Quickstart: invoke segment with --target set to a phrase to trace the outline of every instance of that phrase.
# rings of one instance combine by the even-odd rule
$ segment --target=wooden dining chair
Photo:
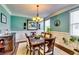
[[[32,51],[34,56],[36,50],[37,52],[38,50],[38,55],[39,53],[38,49],[39,51],[39,46],[44,45],[44,42],[42,42],[36,43],[31,41],[32,39],[28,36],[26,35],[28,34],[25,34],[27,39],[26,38],[27,42],[27,54],[29,50],[31,56]]]
[[[41,32],[41,37],[45,38],[43,37],[45,37],[45,32]]]
[[[25,33],[27,44],[26,46],[27,50],[27,54],[29,50],[30,54],[30,56],[32,51],[31,48],[31,43],[29,37],[29,35],[28,37],[26,33]]]
[[[47,32],[46,32],[44,37],[47,38],[52,38],[52,34]]]
[[[52,34],[48,32],[41,32],[41,36],[44,38],[51,38],[52,36]]]
[[[54,50],[55,38],[48,38],[50,39],[46,39],[44,40],[49,42],[47,47],[46,43],[47,44],[46,42],[44,45],[44,47],[40,47],[40,54],[44,55],[49,54],[50,55],[54,53]]]

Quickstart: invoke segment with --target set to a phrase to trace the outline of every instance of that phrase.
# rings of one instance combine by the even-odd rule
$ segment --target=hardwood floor
[[[75,53],[73,51],[69,50],[69,49],[57,44],[55,44],[55,48],[56,46],[59,50],[60,49],[65,52],[69,54],[69,55],[73,55]],[[0,54],[1,55],[16,55],[16,54],[18,47],[19,43],[22,43],[27,41],[23,41],[15,43],[15,45],[16,47],[14,52],[1,53]]]
[[[55,44],[55,46],[64,51],[71,55],[75,54],[74,53],[74,52],[69,49],[62,46],[58,44]]]

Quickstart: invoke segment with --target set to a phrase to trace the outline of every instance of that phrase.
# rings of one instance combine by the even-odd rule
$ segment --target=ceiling
[[[12,14],[17,15],[23,15],[31,17],[36,16],[37,10],[37,8],[35,4],[6,4],[7,8],[11,11]],[[44,17],[46,17],[52,13],[54,13],[58,11],[59,10],[71,5],[72,4],[39,4],[39,16]]]

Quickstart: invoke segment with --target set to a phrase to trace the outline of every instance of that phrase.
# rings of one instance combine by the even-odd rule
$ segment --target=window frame
[[[71,23],[72,22],[71,17],[71,13],[77,11],[79,11],[79,8],[77,8],[72,10],[68,13],[70,14],[70,35],[75,36],[79,36],[79,35],[74,35],[73,33],[73,29],[71,27],[74,25],[79,24],[79,23]]]
[[[45,24],[45,27],[44,27],[45,29],[44,30],[46,32],[46,21],[48,21],[49,20],[49,24],[50,24],[50,19],[47,20],[46,19],[44,24]],[[50,26],[50,25],[49,26]]]

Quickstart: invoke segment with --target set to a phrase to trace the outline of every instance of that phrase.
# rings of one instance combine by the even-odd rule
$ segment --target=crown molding
[[[16,14],[12,13],[11,16],[18,16],[23,17],[32,18],[32,17],[25,15],[20,14]]]
[[[58,11],[51,14],[46,17],[45,18],[45,19],[49,19],[50,17],[55,16],[66,11],[70,10],[79,6],[79,5],[75,4],[77,5],[73,5],[67,6],[62,9],[61,9]]]
[[[0,5],[11,15],[12,14],[10,10],[9,8],[8,10],[8,7],[6,5],[2,4]]]

